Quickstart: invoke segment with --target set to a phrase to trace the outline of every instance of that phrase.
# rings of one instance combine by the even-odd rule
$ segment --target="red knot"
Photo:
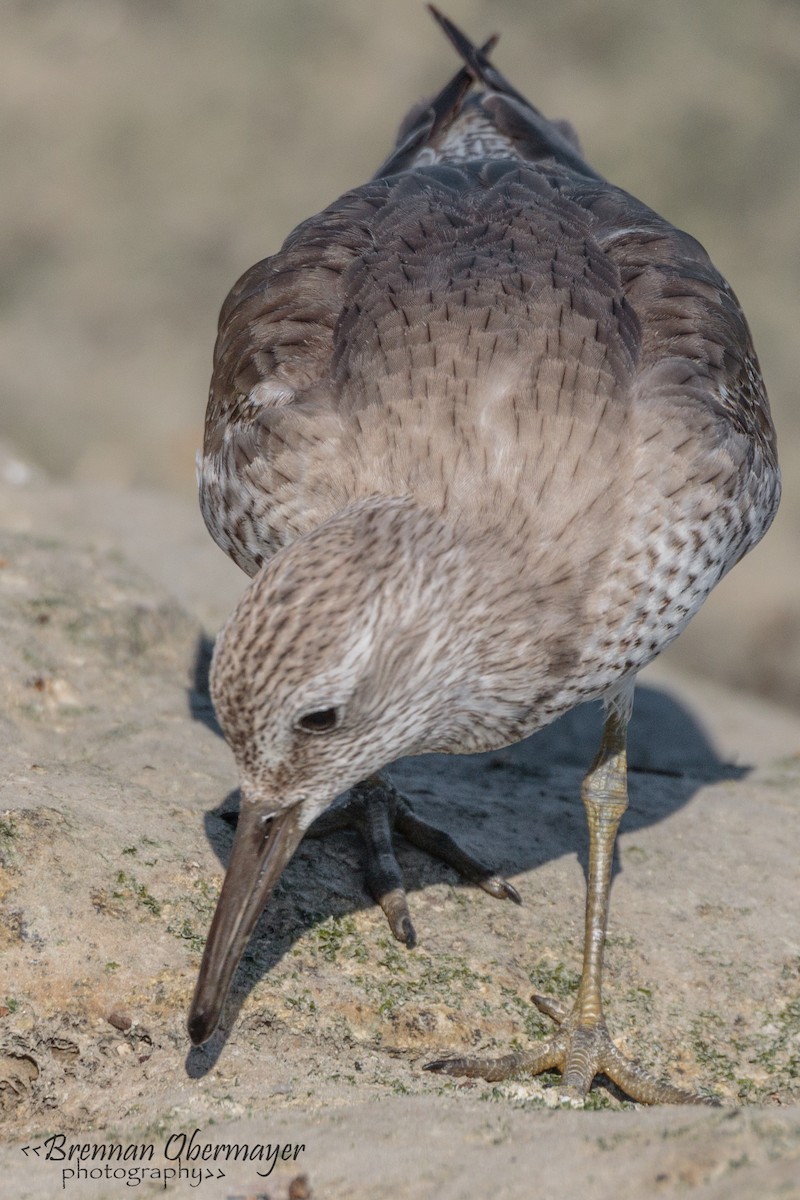
[[[590,848],[583,973],[574,1006],[536,997],[558,1028],[544,1045],[494,1061],[457,1057],[429,1064],[430,1069],[496,1080],[518,1071],[561,1070],[564,1095],[579,1102],[601,1071],[636,1101],[702,1102],[703,1096],[651,1079],[613,1045],[602,1013],[601,980],[613,847],[626,802],[626,734],[637,672],[677,636],[721,577],[764,535],[779,503],[779,476],[769,407],[746,321],[734,294],[697,241],[600,176],[586,161],[570,125],[548,120],[504,79],[487,58],[495,39],[479,49],[434,10],[464,65],[435,98],[408,114],[393,152],[374,177],[295,229],[279,252],[245,272],[222,307],[200,473],[201,508],[214,539],[253,579],[217,641],[212,670],[212,699],[241,774],[241,812],[225,882],[208,939],[188,1023],[192,1040],[201,1044],[215,1029],[237,963],[281,871],[313,821],[359,825],[369,846],[368,882],[398,938],[412,944],[414,932],[391,839],[395,829],[500,897],[518,898],[510,885],[420,818],[380,772],[400,756],[436,751],[463,753],[497,748],[523,738],[585,699],[601,698],[607,714],[602,744],[583,784]],[[345,808],[330,806],[351,788]]]

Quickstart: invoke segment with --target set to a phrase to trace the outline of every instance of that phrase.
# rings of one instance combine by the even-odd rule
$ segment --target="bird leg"
[[[352,788],[345,801],[320,816],[308,831],[313,837],[344,829],[353,829],[361,834],[366,847],[365,880],[368,889],[385,913],[394,936],[410,948],[416,944],[416,934],[410,915],[401,871],[393,845],[393,832],[401,834],[407,841],[453,868],[465,879],[476,884],[491,895],[522,903],[516,889],[492,870],[464,851],[448,834],[417,816],[407,798],[399,792],[385,776],[377,773]]]
[[[582,785],[582,797],[588,820],[590,839],[583,968],[577,995],[571,1010],[559,1001],[538,995],[531,997],[539,1010],[552,1018],[560,1026],[551,1038],[531,1051],[514,1053],[493,1060],[468,1057],[445,1059],[427,1064],[425,1069],[458,1076],[480,1077],[493,1082],[523,1071],[535,1074],[557,1068],[562,1074],[561,1096],[572,1101],[583,1101],[596,1075],[602,1073],[634,1100],[644,1103],[710,1103],[705,1097],[650,1077],[640,1066],[622,1054],[609,1035],[602,1008],[601,981],[614,846],[619,823],[628,805],[626,747],[627,715],[623,717],[612,709],[608,712],[600,750]]]

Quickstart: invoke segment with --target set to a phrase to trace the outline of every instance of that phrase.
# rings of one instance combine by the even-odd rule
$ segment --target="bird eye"
[[[324,733],[333,730],[338,722],[338,714],[336,708],[330,707],[305,713],[298,718],[296,726],[305,732],[314,733]]]

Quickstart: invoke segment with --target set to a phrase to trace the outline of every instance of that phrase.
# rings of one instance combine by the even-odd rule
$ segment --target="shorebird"
[[[746,320],[733,293],[698,242],[590,168],[570,125],[545,119],[488,61],[495,38],[478,50],[449,20],[431,10],[462,59],[462,67],[433,100],[412,110],[400,129],[395,150],[374,177],[295,229],[279,252],[244,273],[222,308],[199,476],[202,513],[215,540],[253,578],[216,644],[211,677],[213,704],[240,771],[241,811],[228,869],[205,949],[189,1019],[190,1038],[201,1044],[215,1029],[237,963],[280,873],[312,822],[327,811],[331,827],[343,820],[333,801],[351,789],[343,816],[360,826],[369,845],[368,880],[398,938],[412,944],[415,935],[392,842],[393,829],[442,858],[497,896],[518,898],[511,886],[419,818],[380,771],[402,755],[492,750],[523,738],[584,700],[600,698],[606,714],[602,744],[582,786],[590,843],[582,977],[573,1007],[536,996],[558,1027],[544,1045],[499,1059],[449,1058],[428,1065],[432,1070],[498,1079],[517,1071],[561,1070],[563,1096],[580,1102],[600,1072],[638,1102],[703,1102],[702,1095],[653,1079],[614,1046],[603,1015],[601,981],[613,848],[627,800],[625,742],[636,674],[678,635],[719,579],[764,535],[779,503],[779,475],[769,406]]]

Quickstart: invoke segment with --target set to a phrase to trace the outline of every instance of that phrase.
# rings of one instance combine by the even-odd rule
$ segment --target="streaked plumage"
[[[624,762],[624,732],[635,674],[678,634],[716,583],[765,533],[778,505],[779,479],[769,408],[747,325],[734,295],[698,243],[587,166],[569,125],[547,121],[442,17],[465,65],[434,101],[413,111],[401,128],[396,150],[374,178],[295,229],[280,252],[244,273],[221,312],[200,479],[201,506],[212,536],[254,580],[221,636],[212,673],[215,706],[242,773],[242,825],[201,974],[190,1026],[197,1041],[213,1030],[235,962],[228,942],[252,928],[269,890],[250,894],[266,855],[287,858],[305,828],[343,791],[402,755],[436,749],[467,753],[520,739],[587,697],[604,697],[611,716],[599,764]],[[297,725],[302,714],[333,712],[336,727],[323,735]],[[278,812],[287,849],[268,850],[263,819]],[[231,907],[249,906],[247,919],[231,934]],[[593,1069],[587,1079],[566,1081],[570,1094],[588,1089]]]

